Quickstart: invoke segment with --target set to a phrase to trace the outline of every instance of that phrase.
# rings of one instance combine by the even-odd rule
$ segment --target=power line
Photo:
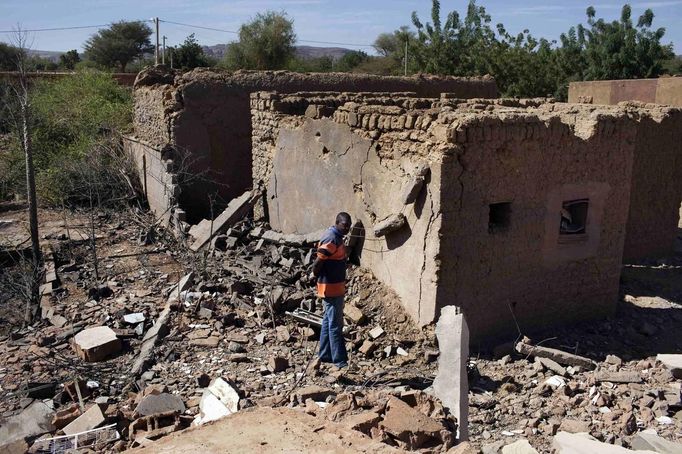
[[[107,27],[112,24],[101,24],[99,25],[73,26],[74,27],[64,27],[48,28],[34,29],[0,30],[0,33],[14,33],[19,31],[22,32],[36,32],[55,31],[74,30],[79,29],[98,28]],[[136,21],[139,22],[147,22],[145,21]]]
[[[233,34],[240,34],[237,31],[215,28],[196,25],[192,24],[182,23],[164,20],[160,20],[160,22],[188,27],[208,30]],[[340,45],[360,47],[373,47],[373,45],[367,44],[336,42],[321,41],[300,39],[299,38],[298,42],[313,43],[317,44]]]
[[[60,31],[107,27],[112,24],[100,24],[98,25],[91,25],[67,27],[41,28],[39,29],[22,29],[21,32],[37,32]],[[231,30],[209,27],[199,25],[176,22],[159,19],[159,22],[175,25],[206,30],[238,35],[239,32]],[[299,39],[298,42],[305,43],[348,46],[359,47],[374,47],[370,44],[349,43]],[[14,33],[20,30],[0,30],[0,33]],[[136,22],[149,22],[149,20],[142,20]]]

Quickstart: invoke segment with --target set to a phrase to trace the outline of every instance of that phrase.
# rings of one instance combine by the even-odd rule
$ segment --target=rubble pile
[[[361,267],[349,269],[344,332],[351,361],[346,371],[314,363],[321,315],[310,274],[315,236],[282,235],[247,219],[209,232],[206,246],[191,254],[181,245],[149,241],[149,232],[137,223],[102,216],[97,225],[98,262],[96,270],[88,241],[75,241],[69,236],[55,235],[49,242],[39,322],[10,332],[0,340],[3,361],[0,365],[0,450],[4,452],[65,452],[76,444],[106,453],[138,446],[148,446],[171,433],[219,419],[252,407],[286,407],[345,426],[393,449],[427,452],[546,452],[603,443],[616,447],[665,446],[682,438],[682,405],[680,391],[680,306],[662,298],[625,296],[617,317],[499,346],[493,356],[472,356],[469,362],[469,442],[457,444],[458,421],[431,392],[439,355],[433,327],[417,328],[401,307],[395,294]]]
[[[100,449],[116,450],[145,444],[174,431],[213,420],[254,405],[275,406],[296,406],[296,391],[312,385],[332,389],[334,395],[349,387],[397,386],[404,390],[429,386],[435,369],[436,349],[429,330],[419,330],[402,310],[395,295],[359,267],[349,273],[345,334],[352,365],[346,374],[310,367],[316,351],[322,308],[317,304],[309,267],[313,259],[312,239],[282,235],[244,221],[211,237],[210,246],[190,256],[184,249],[142,243],[139,225],[98,218],[99,280],[94,279],[95,271],[87,243],[57,236],[51,241],[39,323],[11,333],[2,343],[5,361],[0,369],[0,385],[6,397],[0,403],[0,411],[8,423],[29,416],[38,403],[49,423],[31,431],[15,430],[12,438],[21,443],[35,441],[33,451],[54,449],[58,445],[72,446],[75,440],[63,436],[91,437]],[[413,446],[427,442],[445,444],[440,433],[434,440],[412,440]]]

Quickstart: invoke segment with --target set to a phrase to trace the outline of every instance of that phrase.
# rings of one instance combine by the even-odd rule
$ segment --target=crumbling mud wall
[[[562,105],[549,104],[527,109],[497,108],[483,111],[462,107],[457,112],[441,114],[456,142],[455,157],[442,172],[452,177],[442,180],[441,198],[451,203],[443,205],[443,235],[441,243],[441,277],[449,276],[439,282],[439,304],[452,302],[461,307],[476,341],[509,335],[509,340],[538,328],[604,316],[615,310],[629,200],[636,123],[618,108],[594,114],[590,110]],[[585,201],[587,211],[583,231],[575,234],[561,234],[562,208],[572,201]]]
[[[135,106],[134,125],[136,138],[164,148],[168,144],[182,159],[182,168],[181,185],[178,202],[187,212],[188,220],[192,222],[217,212],[231,199],[250,187],[252,171],[251,139],[252,135],[249,99],[250,93],[261,90],[273,90],[284,92],[327,90],[361,92],[414,92],[421,96],[437,96],[442,92],[452,92],[463,98],[475,97],[490,98],[498,96],[495,81],[490,78],[464,78],[425,76],[403,77],[388,77],[339,73],[321,74],[304,74],[281,71],[239,71],[235,73],[199,70],[178,75],[156,67],[139,74],[135,87]]]
[[[626,101],[637,101],[645,103],[654,103],[673,106],[682,107],[682,77],[665,77],[667,78],[627,80],[618,80],[571,82],[569,85],[568,103],[580,103],[614,105]]]
[[[273,226],[286,232],[307,233],[330,224],[336,211],[347,210],[367,227],[362,260],[384,282],[395,288],[408,312],[423,325],[434,320],[442,306],[457,305],[466,315],[474,341],[529,333],[538,328],[606,316],[615,309],[632,187],[633,168],[640,129],[659,127],[650,110],[631,107],[599,107],[552,103],[541,100],[462,100],[445,94],[436,100],[412,96],[392,97],[326,93],[252,94],[254,184],[266,190],[263,207]],[[374,236],[371,226],[395,213],[404,213],[406,225],[381,237]],[[424,166],[430,168],[423,188],[412,203],[405,203],[405,195]],[[573,220],[562,226],[562,215]],[[653,166],[669,164],[664,158]]]
[[[151,210],[159,218],[163,220],[165,225],[171,225],[179,228],[180,222],[185,221],[184,212],[177,207],[177,199],[180,189],[177,182],[178,178],[174,168],[175,164],[169,152],[158,148],[154,145],[129,137],[123,137],[124,148],[133,160],[140,176],[140,183]]]
[[[298,93],[291,95],[271,93],[257,93],[252,96],[254,159],[254,184],[266,190],[264,206],[272,227],[287,233],[309,233],[330,226],[338,212],[347,211],[364,226],[364,246],[361,252],[361,265],[371,269],[378,278],[393,288],[400,297],[406,310],[414,319],[427,323],[435,319],[439,236],[441,231],[439,182],[442,152],[429,139],[429,135],[414,123],[427,125],[431,117],[408,114],[418,106],[430,107],[433,100],[405,96],[369,95],[322,93]],[[372,227],[391,215],[405,216],[405,226],[378,238]],[[423,175],[423,182],[407,200],[405,195]]]
[[[623,261],[630,263],[646,260],[671,256],[680,223],[680,208],[682,204],[682,111],[678,108],[671,108],[633,103],[624,103],[624,107],[630,110],[632,115],[640,117],[636,136],[631,197]]]

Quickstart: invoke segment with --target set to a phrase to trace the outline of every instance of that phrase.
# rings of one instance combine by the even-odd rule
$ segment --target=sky
[[[19,25],[24,29],[72,27],[107,24],[119,20],[148,20],[154,17],[167,21],[232,31],[237,31],[242,23],[267,10],[284,11],[293,19],[299,45],[347,47],[373,53],[371,46],[378,34],[392,31],[403,25],[411,25],[411,13],[416,10],[422,22],[430,21],[431,1],[425,0],[202,0],[0,0],[0,31],[11,30]],[[478,0],[478,4],[485,7],[492,18],[492,25],[502,22],[510,33],[518,33],[527,28],[534,37],[556,39],[571,26],[585,22],[585,9],[591,5],[595,7],[598,16],[610,21],[618,18],[624,1],[604,0],[583,1],[577,0],[514,1],[508,0]],[[667,28],[663,43],[673,43],[676,54],[682,54],[682,0],[644,0],[631,2],[634,23],[646,8],[651,8],[655,15],[653,26]],[[32,32],[29,36],[32,49],[53,51],[82,50],[84,41],[98,29],[88,28],[75,30]],[[160,36],[167,36],[167,45],[179,45],[191,32],[201,44],[210,45],[230,42],[236,38],[235,34],[160,22]],[[456,10],[464,16],[468,0],[441,0],[441,11],[443,19],[448,11]],[[0,36],[0,41],[9,41],[10,35],[3,32]]]

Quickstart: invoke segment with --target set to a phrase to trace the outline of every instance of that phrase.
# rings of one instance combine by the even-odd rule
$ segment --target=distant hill
[[[45,59],[49,60],[55,63],[59,63],[59,59],[60,55],[64,54],[66,52],[50,51],[46,51],[30,49],[28,50],[29,55],[34,55],[39,57]]]
[[[296,46],[296,56],[302,59],[311,59],[329,56],[336,61],[352,50],[350,49],[335,47]],[[223,58],[227,45],[225,44],[216,44],[218,45],[206,46],[202,46],[205,54],[219,60]]]

